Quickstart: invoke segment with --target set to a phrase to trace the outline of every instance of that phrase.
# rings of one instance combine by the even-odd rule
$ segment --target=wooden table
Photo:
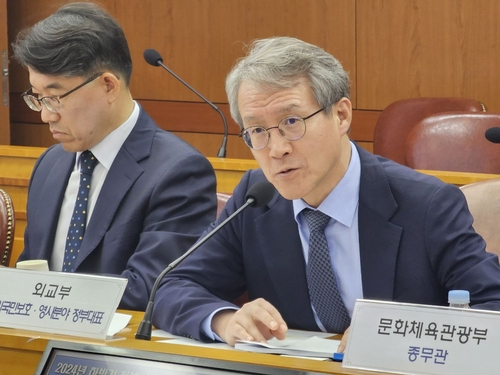
[[[130,349],[190,356],[201,358],[209,358],[243,363],[264,365],[278,368],[297,369],[304,371],[334,374],[349,374],[354,375],[375,374],[371,372],[349,370],[343,369],[340,363],[331,361],[319,361],[297,358],[291,358],[268,354],[253,353],[177,344],[157,343],[158,339],[154,338],[150,341],[136,340],[134,336],[143,315],[143,312],[125,311],[120,311],[126,314],[131,314],[132,318],[128,326],[116,335],[126,339],[105,342],[74,337],[55,335],[29,331],[0,328],[0,375],[33,375],[49,340],[58,340],[111,346]]]

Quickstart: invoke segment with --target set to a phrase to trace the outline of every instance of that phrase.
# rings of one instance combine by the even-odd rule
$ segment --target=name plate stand
[[[105,340],[107,331],[123,294],[128,280],[121,278],[58,272],[42,272],[9,268],[0,268],[0,285],[4,285],[0,291],[0,326],[5,327]]]
[[[462,309],[412,304],[363,300],[358,300],[355,305],[346,351],[343,362],[343,367],[375,371],[392,372],[400,374],[444,375],[469,374],[494,374],[500,371],[500,313],[486,310]]]

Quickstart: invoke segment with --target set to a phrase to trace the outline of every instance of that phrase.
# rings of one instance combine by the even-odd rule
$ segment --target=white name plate
[[[128,280],[120,278],[58,272],[42,272],[9,268],[0,268],[0,326],[20,329],[84,337],[104,340],[109,326],[123,294]]]
[[[346,351],[343,362],[343,367],[403,374],[447,375],[466,374],[499,374],[500,364],[500,313],[485,310],[461,309],[423,305],[365,300],[358,300],[355,305]]]

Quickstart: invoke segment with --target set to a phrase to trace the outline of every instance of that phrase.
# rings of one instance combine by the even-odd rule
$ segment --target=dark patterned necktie
[[[334,333],[342,333],[350,326],[350,319],[345,306],[341,298],[332,266],[328,245],[324,231],[331,217],[321,212],[305,209],[303,213],[310,230],[309,249],[307,272],[308,287],[311,301],[320,320],[327,331]]]
[[[98,161],[90,151],[84,151],[81,155],[80,160],[81,164],[80,175],[80,183],[67,237],[66,241],[65,254],[62,268],[63,272],[74,272],[77,255],[80,249],[84,234],[85,233],[89,193],[92,174],[95,167],[98,163]]]

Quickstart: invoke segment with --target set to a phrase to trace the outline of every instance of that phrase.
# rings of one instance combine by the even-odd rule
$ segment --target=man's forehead
[[[66,83],[68,83],[73,79],[68,77],[60,76],[48,75],[40,73],[32,69],[28,68],[29,74],[29,80],[32,87],[37,90],[58,89],[64,87]]]
[[[285,116],[295,112],[297,108],[300,108],[300,106],[296,104],[292,104],[286,106],[277,108],[273,113],[273,114],[278,115]],[[247,114],[249,115],[244,115],[242,118],[244,122],[249,122],[260,119],[260,116],[255,116],[251,114]]]
[[[309,81],[306,77],[302,76],[293,77],[286,80],[274,82],[266,81],[256,81],[247,79],[242,81],[239,87],[239,91],[252,89],[262,93],[271,95],[278,92],[285,90],[292,89],[298,86],[303,86],[310,87]]]
[[[273,114],[280,115],[280,114],[287,115],[302,107],[302,105],[315,98],[309,85],[304,84],[300,82],[290,87],[279,87],[246,82],[240,86],[238,101],[239,109],[243,120],[248,121],[252,120],[254,110],[258,110],[264,108],[272,108]]]

